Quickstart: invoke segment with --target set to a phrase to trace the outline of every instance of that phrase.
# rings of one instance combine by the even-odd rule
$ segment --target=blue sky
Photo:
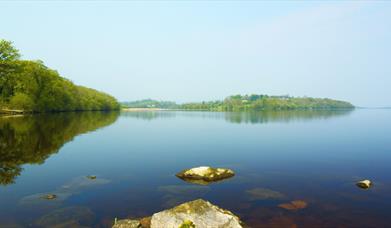
[[[182,102],[221,99],[229,95],[256,93],[260,94],[325,97],[347,100],[358,106],[391,106],[391,2],[371,1],[303,1],[299,2],[285,1],[277,2],[263,1],[236,2],[232,1],[174,2],[86,1],[55,2],[11,1],[1,1],[0,37],[14,42],[26,59],[41,59],[50,67],[58,70],[60,74],[76,83],[110,93],[122,101],[149,98]]]

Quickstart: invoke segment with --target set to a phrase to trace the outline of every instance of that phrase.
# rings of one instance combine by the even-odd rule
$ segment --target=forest
[[[178,108],[178,106],[175,102],[169,101],[161,101],[150,99],[145,99],[143,100],[132,101],[126,102],[121,102],[121,106],[125,108],[153,108],[170,109],[174,109]]]
[[[200,102],[192,103],[187,103],[180,105],[180,109],[191,110],[225,111],[249,111],[272,110],[286,110],[309,109],[351,109],[355,107],[348,102],[324,98],[299,97],[283,96],[279,96],[259,95],[253,94],[251,95],[238,95],[230,96],[221,101]]]
[[[230,96],[221,101],[208,101],[178,104],[170,101],[160,101],[148,99],[130,102],[122,102],[121,105],[125,108],[158,108],[167,109],[190,110],[221,111],[251,111],[274,110],[322,110],[345,109],[352,109],[355,107],[348,102],[324,98],[299,97],[283,96],[274,96],[253,94],[251,95],[238,95]]]
[[[10,41],[0,40],[0,110],[22,110],[26,112],[44,112],[65,111],[110,110],[119,109],[119,104],[115,98],[105,93],[86,87],[76,85],[69,80],[63,77],[56,71],[45,66],[42,61],[21,60],[19,51],[14,47]]]

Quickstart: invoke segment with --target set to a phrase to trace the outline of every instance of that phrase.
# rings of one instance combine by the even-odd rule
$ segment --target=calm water
[[[60,224],[66,227],[81,225],[89,227],[109,227],[115,218],[133,218],[142,217],[189,200],[203,198],[240,216],[245,223],[253,227],[390,227],[391,215],[391,110],[357,110],[353,111],[304,111],[249,113],[183,112],[77,113],[29,116],[25,117],[0,118],[0,227],[49,227]],[[231,179],[205,186],[189,184],[175,177],[175,173],[183,169],[202,165],[232,168],[238,174]],[[308,203],[306,208],[294,211],[281,208],[277,205],[299,199]],[[375,186],[367,191],[356,187],[354,182],[364,178],[372,179]],[[47,193],[54,193],[59,197],[53,201],[40,198]],[[85,175],[97,175],[97,180],[88,180]]]

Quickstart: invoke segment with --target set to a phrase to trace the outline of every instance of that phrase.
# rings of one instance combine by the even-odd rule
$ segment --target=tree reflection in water
[[[14,183],[17,176],[21,175],[22,169],[22,165],[29,164],[42,164],[52,153],[57,153],[62,146],[73,139],[77,135],[92,131],[102,127],[107,126],[115,122],[120,112],[70,112],[68,113],[45,114],[17,117],[0,117],[0,185],[8,185]]]

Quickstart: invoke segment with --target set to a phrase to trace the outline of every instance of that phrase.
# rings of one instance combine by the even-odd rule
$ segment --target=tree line
[[[283,96],[274,96],[253,94],[251,95],[238,95],[230,96],[221,101],[199,102],[191,103],[187,103],[180,105],[180,109],[191,110],[198,110],[221,111],[243,111],[278,110],[317,109],[351,109],[355,107],[348,102],[324,98],[299,97]]]
[[[150,99],[146,99],[142,100],[132,101],[125,102],[121,102],[122,107],[129,108],[154,108],[171,109],[175,109],[179,106],[174,102],[170,101],[161,101]]]
[[[75,85],[69,80],[60,76],[58,72],[45,66],[42,61],[21,60],[19,51],[14,47],[10,41],[0,40],[0,109],[21,110],[35,112],[70,111],[105,110],[119,109],[119,104],[115,98],[105,93],[89,88]]]
[[[327,98],[297,97],[292,97],[287,95],[281,96],[271,96],[263,94],[253,94],[249,95],[236,95],[230,96],[221,101],[207,101],[178,104],[170,101],[158,101],[149,99],[130,102],[122,102],[121,105],[126,108],[161,108],[170,109],[193,110],[218,111],[251,111],[274,110],[322,110],[345,109],[352,109],[355,107],[350,103],[345,101],[335,100]]]

